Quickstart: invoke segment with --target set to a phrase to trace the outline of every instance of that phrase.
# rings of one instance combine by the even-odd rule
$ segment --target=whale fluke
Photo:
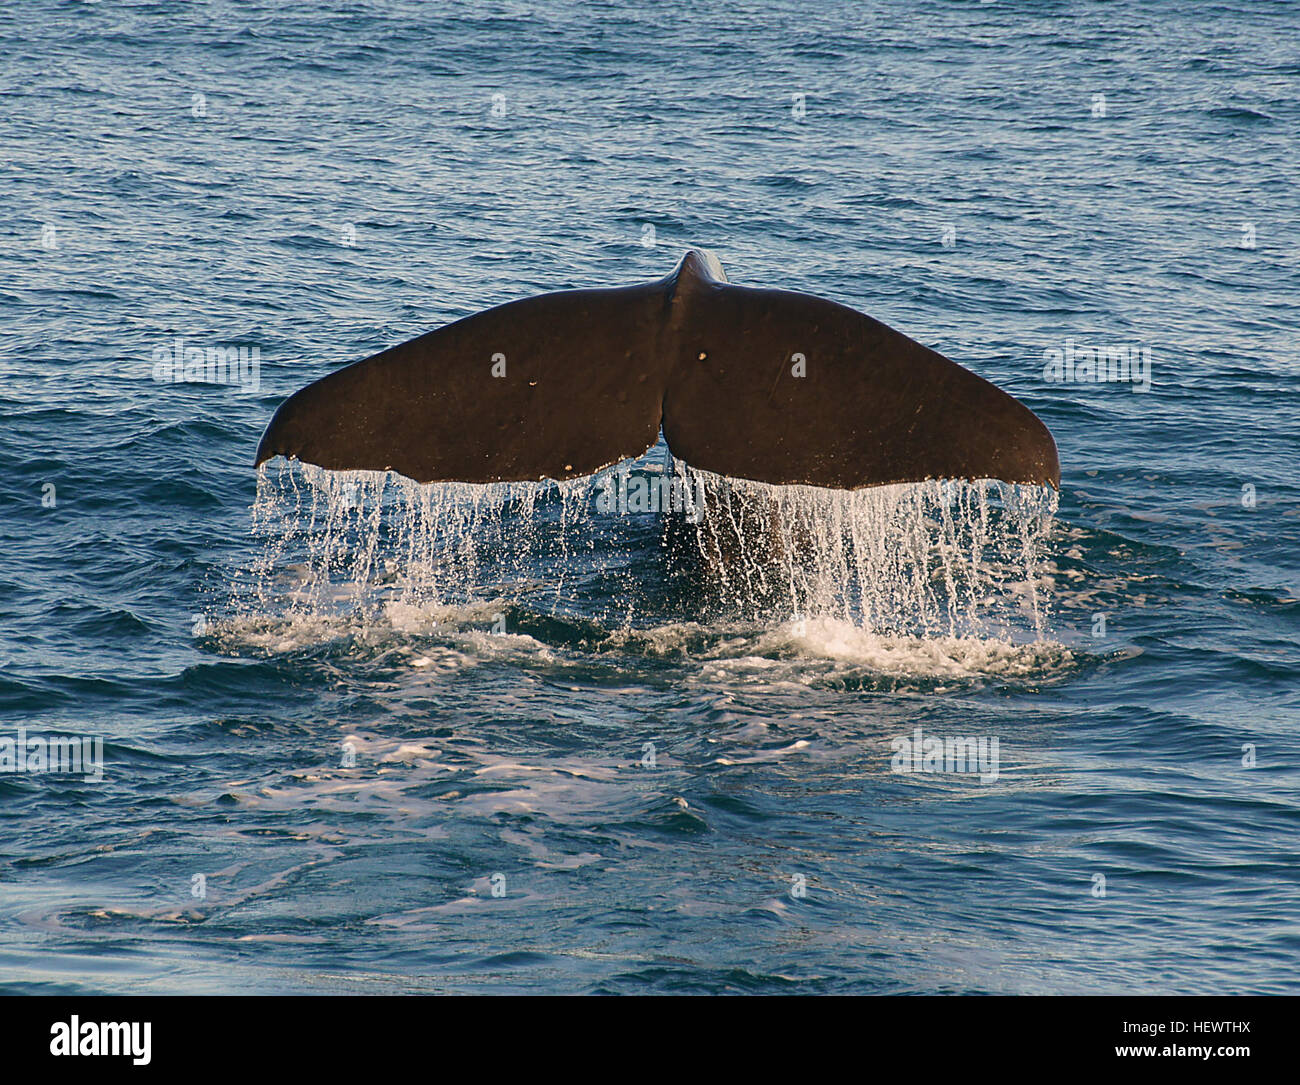
[[[585,475],[648,450],[663,432],[672,455],[698,468],[754,481],[851,489],[934,478],[979,479],[1059,486],[1057,447],[1047,427],[1023,404],[973,373],[878,321],[837,303],[797,293],[735,286],[710,254],[692,249],[669,277],[634,287],[564,291],[511,302],[471,316],[338,370],[291,395],[277,410],[258,445],[258,465],[278,454],[334,469],[393,470],[420,482],[564,479]]]

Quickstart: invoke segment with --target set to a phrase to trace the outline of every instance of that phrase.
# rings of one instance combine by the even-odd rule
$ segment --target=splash
[[[616,629],[663,619],[667,606],[777,621],[831,619],[890,636],[1042,638],[1048,612],[1047,583],[1040,564],[1057,505],[1055,491],[993,483],[928,482],[847,492],[804,486],[776,486],[726,478],[668,462],[639,461],[569,482],[421,485],[393,473],[327,470],[283,461],[260,470],[252,526],[261,548],[238,593],[243,611],[296,617],[328,615],[363,627],[392,614],[428,613],[439,608],[478,608],[489,599]],[[704,509],[668,519],[608,497],[625,491],[628,471],[640,471],[677,478],[683,494],[702,494]]]
[[[937,481],[844,491],[807,486],[779,486],[712,476],[705,477],[708,511],[690,540],[723,595],[778,617],[790,613],[797,619],[836,618],[878,633],[903,636],[1011,635],[1018,626],[1042,636],[1049,606],[1041,562],[1059,499],[1055,490],[983,480],[972,483]]]

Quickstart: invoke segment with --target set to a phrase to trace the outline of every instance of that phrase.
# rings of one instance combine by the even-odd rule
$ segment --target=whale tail
[[[419,481],[485,482],[574,478],[646,452],[662,432],[673,455],[697,468],[755,481],[848,489],[937,478],[980,479],[1059,486],[1057,447],[1047,427],[1021,402],[941,355],[866,315],[827,300],[792,292],[733,286],[711,254],[692,249],[666,278],[640,286],[554,292],[485,310],[338,370],[292,394],[277,410],[258,445],[257,464],[281,454],[332,469],[392,470]]]

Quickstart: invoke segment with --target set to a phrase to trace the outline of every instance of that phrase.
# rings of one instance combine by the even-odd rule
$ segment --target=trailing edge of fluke
[[[691,249],[668,277],[643,286],[563,291],[515,301],[470,316],[334,372],[291,395],[277,410],[258,445],[257,464],[281,454],[331,469],[392,470],[420,482],[569,479],[645,453],[663,432],[673,456],[693,466],[739,479],[848,489],[931,479],[996,479],[1017,483],[1059,486],[1057,446],[1045,425],[1020,401],[929,348],[853,309],[799,293],[732,285],[711,253]]]

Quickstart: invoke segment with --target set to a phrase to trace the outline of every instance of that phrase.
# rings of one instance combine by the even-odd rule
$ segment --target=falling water
[[[567,482],[421,485],[391,472],[337,471],[279,461],[260,472],[252,525],[263,546],[249,576],[243,577],[243,605],[260,613],[343,614],[363,625],[394,604],[427,609],[499,598],[625,627],[662,606],[668,583],[693,579],[696,594],[687,612],[707,606],[758,619],[837,618],[876,633],[912,636],[1042,637],[1049,603],[1040,561],[1056,507],[1056,491],[993,482],[930,482],[848,491],[738,481],[676,464],[666,467],[640,461]],[[704,512],[677,519],[666,536],[656,509],[608,500],[630,476],[675,473],[685,492],[705,494]]]
[[[713,498],[695,541],[725,595],[759,604],[774,600],[769,609],[799,617],[836,617],[881,634],[953,636],[979,634],[1009,635],[1020,626],[1041,637],[1048,607],[1040,560],[1057,505],[1057,491],[984,480],[972,483],[931,481],[846,491],[807,486],[780,486],[710,476],[705,489]]]

